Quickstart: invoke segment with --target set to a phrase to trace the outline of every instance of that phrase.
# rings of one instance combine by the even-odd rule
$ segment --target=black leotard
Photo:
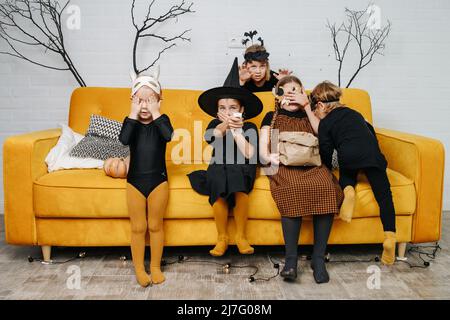
[[[164,114],[148,124],[144,124],[139,121],[125,117],[119,137],[122,144],[130,146],[130,164],[127,177],[127,181],[135,187],[147,198],[150,193],[161,183],[167,180],[167,174],[165,161],[166,143],[171,140],[173,132],[173,128],[167,115]]]

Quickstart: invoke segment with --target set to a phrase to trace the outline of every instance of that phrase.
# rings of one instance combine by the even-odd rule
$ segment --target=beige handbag
[[[317,137],[310,133],[306,132],[279,132],[279,147],[280,161],[283,165],[290,166],[321,166],[321,160],[319,150],[319,142]]]

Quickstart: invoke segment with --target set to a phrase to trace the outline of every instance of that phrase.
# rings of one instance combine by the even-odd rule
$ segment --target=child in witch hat
[[[257,127],[252,123],[243,121],[257,116],[263,110],[263,105],[260,99],[248,90],[241,87],[239,81],[239,71],[237,58],[235,58],[232,68],[223,86],[208,90],[200,95],[198,102],[203,111],[215,118],[209,123],[205,135],[205,140],[213,146],[212,158],[207,170],[199,170],[188,174],[193,189],[201,194],[209,195],[209,202],[213,208],[218,236],[217,244],[209,253],[214,256],[222,256],[228,248],[229,238],[227,231],[229,209],[233,209],[234,217],[236,224],[236,244],[241,254],[251,254],[255,251],[250,245],[246,237],[245,230],[248,217],[248,194],[253,188],[256,172],[258,153],[257,147],[258,139]]]

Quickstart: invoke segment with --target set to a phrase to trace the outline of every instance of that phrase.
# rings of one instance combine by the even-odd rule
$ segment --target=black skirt
[[[220,196],[227,201],[229,208],[233,208],[235,205],[235,201],[234,192],[243,192],[247,194],[252,190],[256,176],[256,165],[252,164],[210,164],[207,170],[199,170],[189,173],[188,175],[192,188],[198,193],[209,196],[209,202],[212,206]]]

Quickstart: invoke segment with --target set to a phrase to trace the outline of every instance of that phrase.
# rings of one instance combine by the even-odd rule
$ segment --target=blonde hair
[[[256,44],[249,46],[246,50],[244,54],[244,58],[247,54],[262,52],[266,53],[267,51],[264,46]],[[268,81],[269,81],[271,76],[270,71],[270,66],[268,58],[262,59],[253,59],[251,60],[246,58],[245,63],[251,62],[253,61],[257,61],[262,63],[266,63],[266,67],[267,65],[265,80]]]
[[[316,86],[312,91],[310,95],[311,104],[312,108],[315,108],[318,102],[322,102],[325,107],[325,113],[329,113],[336,108],[343,106],[339,101],[342,95],[342,90],[337,86],[329,81],[323,81]]]
[[[291,75],[284,77],[278,81],[274,89],[276,93],[277,91],[278,93],[278,89],[288,83],[292,82],[296,83],[302,87],[303,87],[303,85],[301,81],[298,77]],[[281,108],[281,102],[277,100],[275,102],[275,108],[274,112],[270,126],[269,137],[269,146],[270,146],[272,135],[273,128],[275,124],[279,111]]]

